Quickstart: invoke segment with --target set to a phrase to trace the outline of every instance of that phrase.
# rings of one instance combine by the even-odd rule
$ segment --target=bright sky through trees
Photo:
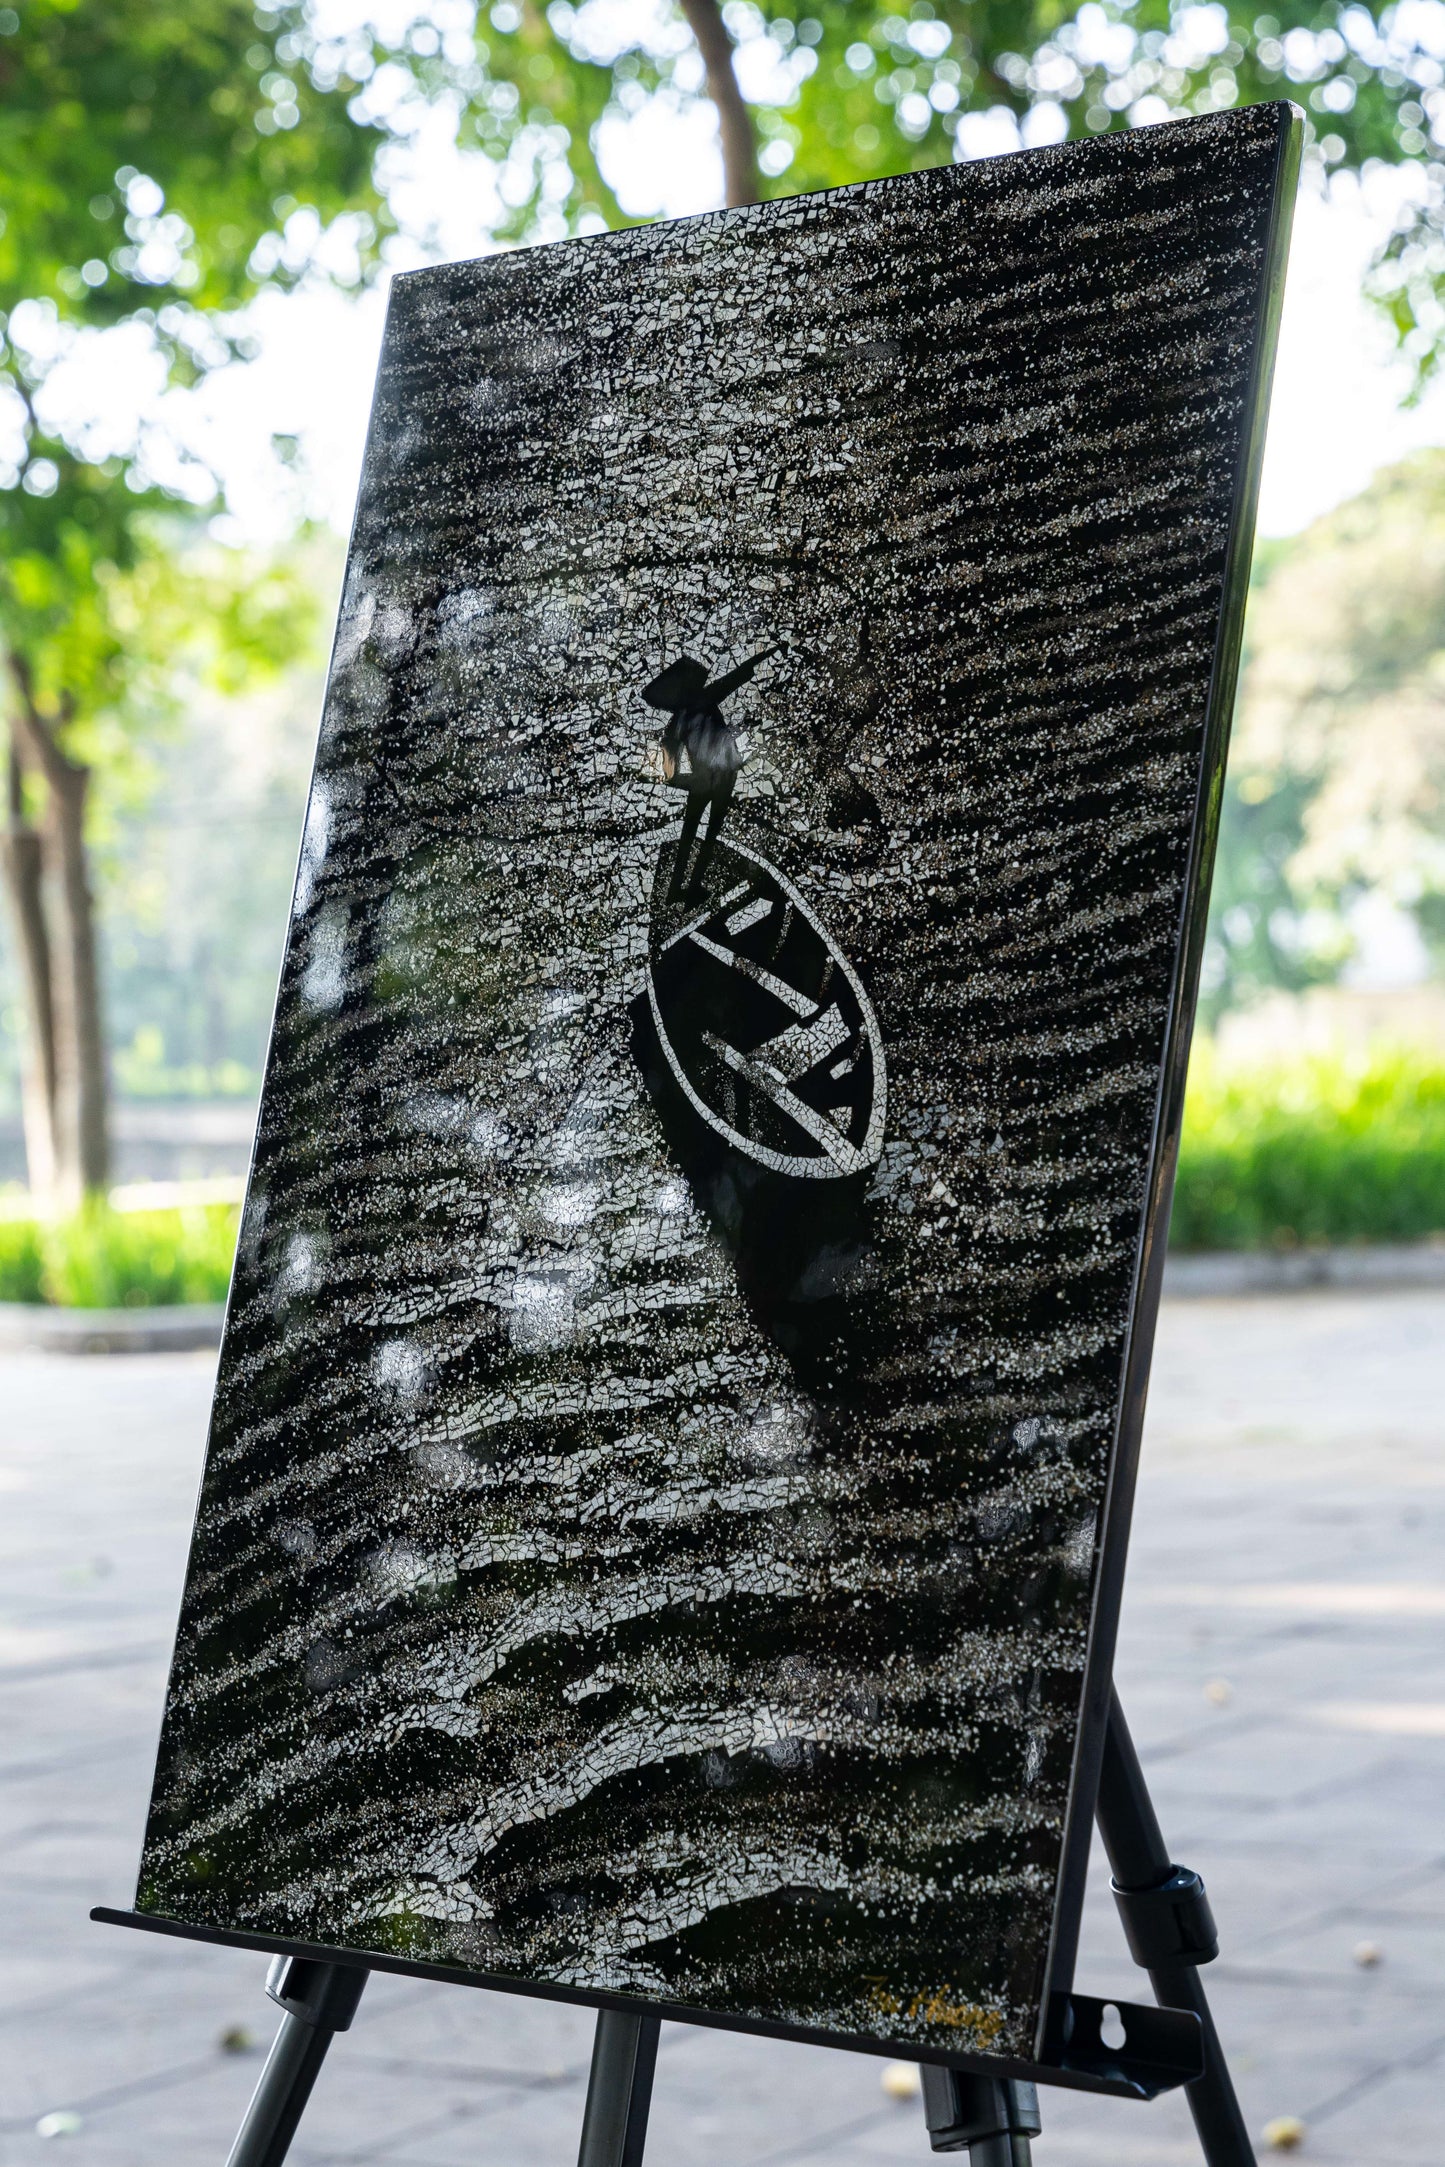
[[[1365,485],[1373,470],[1418,445],[1445,443],[1445,383],[1414,409],[1401,409],[1409,378],[1384,326],[1359,293],[1364,268],[1391,220],[1395,177],[1383,172],[1369,191],[1340,175],[1328,204],[1307,185],[1300,203],[1261,506],[1262,532],[1288,534]],[[285,526],[299,486],[265,456],[272,431],[301,440],[309,505],[343,531],[349,523],[384,306],[377,292],[355,301],[333,291],[266,296],[251,313],[263,350],[256,365],[222,372],[190,394],[170,394],[184,412],[184,433],[227,474],[237,519],[249,538],[267,539]],[[677,214],[706,207],[718,197],[720,166],[707,110],[659,116],[614,138],[606,160],[625,201]],[[94,416],[98,434],[127,435],[135,407],[160,398],[158,360],[143,338],[122,331],[88,338],[54,391]],[[486,177],[438,137],[418,150],[407,190],[408,225],[434,225],[435,252],[453,257],[472,253]]]
[[[1410,376],[1377,312],[1362,298],[1361,283],[1370,258],[1390,226],[1398,189],[1396,175],[1382,171],[1367,192],[1349,175],[1336,176],[1329,203],[1306,183],[1299,202],[1273,401],[1260,511],[1262,534],[1291,534],[1365,486],[1373,472],[1419,446],[1445,444],[1445,385],[1436,385],[1414,409],[1402,407]]]

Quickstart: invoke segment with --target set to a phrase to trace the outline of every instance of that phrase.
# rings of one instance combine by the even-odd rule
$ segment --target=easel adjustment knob
[[[1201,1877],[1191,1870],[1174,1864],[1165,1880],[1151,1887],[1126,1889],[1114,1881],[1111,1887],[1134,1962],[1151,1971],[1179,1964],[1196,1966],[1211,1962],[1219,1953],[1217,1930]]]
[[[931,2147],[936,2152],[969,2150],[975,2167],[1029,2167],[1031,2153],[1030,2140],[1042,2130],[1036,2086],[1031,2082],[980,2077],[925,2063],[921,2068],[924,2109]]]

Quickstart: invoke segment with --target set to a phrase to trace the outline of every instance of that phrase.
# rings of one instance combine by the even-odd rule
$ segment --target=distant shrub
[[[151,1211],[119,1212],[98,1201],[58,1221],[0,1220],[0,1299],[81,1308],[147,1307],[222,1301],[227,1293],[239,1214],[233,1205],[199,1205]]]
[[[1170,1239],[1176,1249],[1286,1249],[1309,1244],[1411,1241],[1445,1233],[1445,1060],[1412,1050],[1375,1050],[1356,1058],[1316,1056],[1248,1064],[1223,1064],[1204,1043],[1191,1066]]]
[[[32,1219],[0,1219],[0,1299],[34,1303],[45,1299],[43,1291],[44,1261],[40,1226]]]

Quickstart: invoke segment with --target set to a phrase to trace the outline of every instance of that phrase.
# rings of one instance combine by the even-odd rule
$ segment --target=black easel
[[[1200,1876],[1170,1860],[1116,1693],[1112,1696],[1095,1814],[1113,1874],[1113,1890],[1132,1956],[1147,1971],[1159,2010],[1184,2012],[1202,2037],[1202,2069],[1185,2086],[1207,2167],[1256,2167],[1252,2150],[1197,1970],[1219,1953],[1214,1923]],[[333,2035],[350,2027],[367,1975],[365,1967],[279,1956],[268,1975],[267,1992],[286,2013],[227,2167],[281,2167]],[[603,2010],[598,2015],[578,2167],[641,2167],[661,2021],[646,2012]],[[933,2151],[968,2151],[970,2167],[1031,2167],[1031,2141],[1041,2128],[1037,2083],[925,2065],[922,2069],[925,2118]],[[1100,2048],[1098,2018],[1107,2005],[1072,1996],[1063,2015],[1061,2069],[1090,2070],[1112,2081],[1107,2088],[1146,2098],[1179,2081],[1177,2031],[1143,2010],[1117,2004],[1126,2035],[1118,2049]]]
[[[334,2034],[349,2028],[369,1973],[364,1969],[297,1958],[277,1957],[269,1969],[266,1992],[284,2011],[282,2023],[230,2155],[228,2167],[281,2167]]]
[[[1255,2158],[1197,1968],[1218,1956],[1218,1940],[1212,1913],[1199,1874],[1171,1862],[1115,1691],[1112,1696],[1096,1813],[1112,1872],[1115,1899],[1134,1960],[1149,1972],[1151,1988],[1160,2007],[1191,2011],[1199,2020],[1204,2039],[1204,2073],[1186,2092],[1208,2167],[1254,2167]]]

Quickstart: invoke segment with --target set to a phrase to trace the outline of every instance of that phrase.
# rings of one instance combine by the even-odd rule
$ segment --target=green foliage
[[[1238,1068],[1220,1065],[1205,1042],[1197,1049],[1191,1070],[1171,1228],[1172,1246],[1194,1250],[1291,1248],[1304,1244],[1410,1241],[1445,1233],[1445,1060],[1414,1051],[1379,1051],[1354,1060],[1320,1056]]]
[[[0,638],[31,670],[42,709],[61,727],[107,703],[121,652],[106,611],[107,585],[156,555],[158,509],[209,504],[216,488],[204,465],[135,433],[100,450],[90,417],[67,414],[50,394],[53,376],[87,335],[128,323],[155,346],[171,383],[186,383],[245,348],[245,336],[216,312],[235,310],[262,287],[302,275],[310,252],[283,239],[302,197],[313,214],[309,235],[346,210],[360,255],[372,252],[384,211],[370,175],[378,131],[353,119],[346,55],[312,35],[304,7],[283,7],[260,18],[246,0],[199,0],[185,7],[121,0],[96,8],[67,0],[23,0],[22,9],[0,9],[0,421],[8,422],[10,474],[0,473]],[[374,66],[369,43],[350,57],[365,74]]]
[[[33,1218],[0,1220],[0,1300],[30,1303],[37,1303],[46,1299],[44,1291],[45,1263],[41,1226]]]
[[[1200,995],[1200,1017],[1206,1027],[1213,1027],[1223,1014],[1270,992],[1297,992],[1335,980],[1352,947],[1348,931],[1335,913],[1307,910],[1292,878],[1292,867],[1303,841],[1305,819],[1316,787],[1312,779],[1289,773],[1267,782],[1231,771],[1226,778]]]
[[[1392,239],[1373,280],[1377,296],[1423,380],[1432,368],[1445,320],[1445,150],[1445,90],[1432,12],[1328,0],[1278,0],[1266,15],[1239,0],[1204,6],[1173,0],[1102,0],[839,0],[729,0],[724,10],[760,141],[765,193],[789,194],[946,162],[963,147],[1007,149],[1015,123],[1030,143],[1079,138],[1147,122],[1289,96],[1307,109],[1318,167],[1355,170],[1374,160],[1422,164],[1418,205]],[[481,13],[474,55],[460,70],[448,63],[449,39],[434,58],[406,60],[433,96],[448,79],[466,96],[463,138],[508,164],[504,237],[628,220],[597,166],[595,132],[600,119],[626,119],[652,96],[685,107],[702,91],[696,56],[676,9],[600,10],[568,0],[500,0]],[[989,115],[986,138],[969,123]]]
[[[780,141],[793,155],[764,162],[776,194],[944,162],[952,155],[959,114],[1001,110],[1021,120],[1037,107],[1048,107],[1037,132],[1082,137],[1152,119],[1289,96],[1310,108],[1329,164],[1425,156],[1419,98],[1440,83],[1442,70],[1405,26],[1380,30],[1387,11],[1285,0],[1267,17],[1239,4],[1189,7],[1162,0],[1071,7],[1056,0],[914,0],[730,0],[723,15],[744,56],[743,73],[765,141]],[[603,110],[626,114],[659,89],[683,102],[699,88],[692,47],[677,18],[641,6],[601,23],[596,9],[557,0],[545,9],[501,0],[481,20],[471,87],[475,139],[503,155],[525,130],[562,122],[575,144]],[[605,200],[583,157],[572,163],[582,199]],[[747,51],[763,37],[776,56]],[[431,62],[433,88],[443,64]]]
[[[370,169],[379,134],[351,113],[356,93],[376,66],[377,50],[365,30],[338,41],[319,38],[304,4],[260,9],[243,0],[103,0],[21,0],[0,15],[0,312],[23,300],[50,299],[69,321],[105,327],[147,305],[172,349],[183,352],[196,312],[237,309],[256,289],[259,275],[286,276],[285,259],[256,261],[257,244],[303,201],[327,220],[346,209],[386,218]]]
[[[143,1307],[224,1301],[228,1287],[239,1218],[235,1206],[203,1205],[164,1210],[119,1212],[96,1200],[69,1218],[51,1222],[28,1219],[0,1220],[0,1300],[49,1303],[69,1308]]]
[[[13,668],[22,668],[38,711],[59,730],[69,756],[123,781],[143,738],[161,731],[203,688],[229,694],[274,674],[305,655],[317,636],[321,606],[314,586],[293,559],[262,560],[203,540],[152,492],[120,500],[103,486],[92,487],[97,475],[57,448],[58,487],[40,502],[20,490],[0,490],[0,640]]]
[[[1211,1020],[1224,1008],[1270,986],[1295,990],[1334,976],[1351,951],[1347,914],[1355,899],[1373,890],[1414,914],[1428,945],[1437,945],[1445,928],[1445,453],[1430,449],[1381,471],[1360,495],[1263,554],[1253,585],[1206,957],[1203,1013]]]
[[[325,40],[302,3],[257,10],[246,0],[110,0],[23,0],[0,10],[0,648],[42,721],[71,759],[94,765],[151,715],[156,661],[174,647],[178,626],[206,624],[216,666],[237,679],[259,658],[278,660],[277,628],[295,607],[258,582],[171,576],[178,548],[217,499],[213,474],[153,417],[123,424],[77,411],[63,390],[63,369],[93,338],[119,332],[153,350],[162,383],[181,387],[250,349],[236,312],[263,287],[305,277],[324,228],[345,214],[351,269],[332,247],[328,276],[361,276],[390,220],[373,178],[374,152],[392,133],[384,113],[363,113],[356,98],[381,54],[368,32]]]

